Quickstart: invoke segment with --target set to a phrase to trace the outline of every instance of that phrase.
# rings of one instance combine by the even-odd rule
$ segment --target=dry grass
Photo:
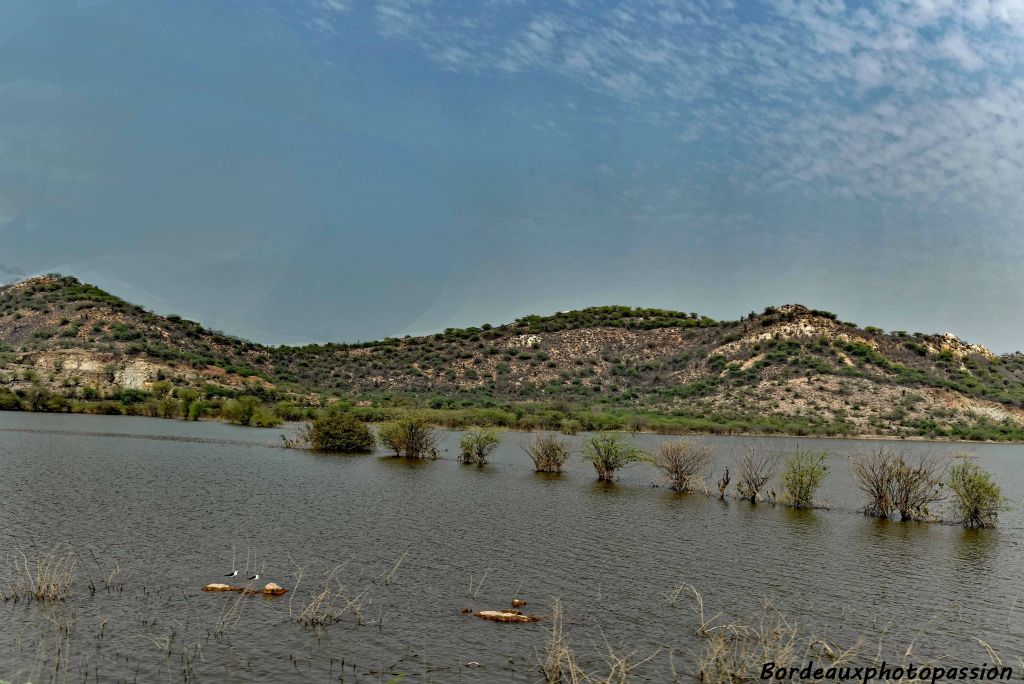
[[[352,615],[357,625],[363,624],[362,612],[368,591],[368,588],[356,593],[351,592],[337,581],[338,576],[347,564],[340,564],[327,573],[322,589],[317,593],[303,606],[296,619],[300,623],[306,626],[321,626],[337,623],[346,615]]]
[[[564,614],[561,601],[556,598],[551,619],[552,625],[550,635],[539,661],[539,668],[546,684],[625,684],[631,680],[631,673],[656,657],[660,649],[646,657],[639,658],[636,651],[625,653],[618,651],[606,640],[602,646],[596,650],[595,656],[602,661],[602,666],[599,670],[587,671],[581,664],[565,637],[563,628]]]
[[[75,572],[78,562],[78,555],[63,545],[59,544],[51,548],[45,555],[32,563],[20,549],[15,552],[13,566],[14,578],[3,598],[7,600],[34,599],[38,601],[65,601],[71,594],[71,588],[76,576]]]

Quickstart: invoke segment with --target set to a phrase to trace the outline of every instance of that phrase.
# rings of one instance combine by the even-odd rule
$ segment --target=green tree
[[[375,444],[374,436],[367,426],[351,414],[328,414],[314,420],[308,435],[308,441],[310,448],[320,451],[327,451],[349,453],[371,452]]]
[[[256,397],[250,396],[243,396],[238,398],[227,401],[224,405],[221,411],[221,416],[233,423],[241,425],[251,425],[258,409],[260,408],[260,402]]]

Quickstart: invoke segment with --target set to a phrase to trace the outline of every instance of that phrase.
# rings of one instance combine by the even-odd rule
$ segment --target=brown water
[[[529,601],[527,609],[547,617],[555,596],[564,603],[567,637],[589,666],[597,666],[594,649],[607,643],[641,658],[659,651],[636,678],[666,682],[671,666],[688,673],[700,647],[692,601],[667,605],[665,595],[684,582],[701,588],[709,611],[755,619],[766,596],[809,631],[844,645],[888,631],[883,648],[897,657],[914,640],[914,652],[974,665],[989,660],[973,637],[982,638],[1015,664],[1024,653],[1024,514],[1024,446],[970,445],[982,464],[997,475],[1013,505],[996,531],[967,531],[954,526],[876,521],[860,515],[843,454],[867,443],[794,439],[773,442],[832,451],[830,475],[821,493],[833,509],[808,512],[670,493],[645,466],[626,470],[615,486],[597,485],[590,466],[575,459],[561,478],[537,476],[517,444],[523,435],[505,433],[502,447],[486,468],[460,466],[455,459],[458,433],[447,436],[444,459],[420,464],[378,455],[326,456],[278,448],[282,431],[138,418],[0,413],[0,585],[7,587],[14,553],[35,557],[62,541],[81,555],[73,597],[55,607],[26,601],[0,603],[0,679],[46,681],[381,682],[405,672],[405,682],[534,682],[549,624],[493,624],[459,613],[460,608],[502,608],[515,594]],[[220,615],[235,597],[199,591],[253,554],[264,578],[295,589],[297,563],[303,570],[297,590],[280,599],[246,598],[234,623],[216,635]],[[361,594],[362,625],[349,613],[337,624],[312,629],[296,622],[296,614],[323,586],[325,573],[341,563],[338,577],[350,598]],[[715,438],[716,475],[745,443],[741,438]],[[960,450],[964,446],[903,443],[909,449]],[[123,589],[103,586],[117,562]],[[651,448],[664,438],[641,434],[634,442]],[[390,584],[382,579],[397,565]]]

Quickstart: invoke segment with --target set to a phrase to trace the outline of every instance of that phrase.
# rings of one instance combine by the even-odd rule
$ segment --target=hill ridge
[[[188,387],[212,402],[243,394],[301,405],[350,404],[380,411],[410,404],[440,410],[497,410],[517,424],[532,415],[539,427],[552,427],[585,413],[597,428],[610,424],[678,425],[690,429],[947,437],[1022,438],[1024,426],[1024,354],[1000,355],[950,334],[888,332],[841,321],[835,314],[797,304],[779,305],[728,322],[691,312],[613,305],[521,317],[507,324],[450,328],[435,334],[350,343],[268,346],[226,335],[174,315],[160,316],[71,277],[51,274],[0,287],[0,390],[26,404],[33,392],[46,391],[72,408],[90,409],[89,401],[126,406],[156,400]]]

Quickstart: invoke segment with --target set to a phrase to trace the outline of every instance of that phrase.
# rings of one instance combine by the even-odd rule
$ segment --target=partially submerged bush
[[[460,440],[460,451],[459,460],[465,464],[475,464],[481,466],[486,464],[489,456],[500,444],[500,439],[495,431],[486,429],[478,429],[465,433]]]
[[[1005,502],[1000,488],[990,473],[982,469],[973,461],[963,461],[950,468],[947,483],[952,492],[959,522],[966,527],[977,528],[995,527],[997,520],[998,512],[1005,507]]]
[[[928,509],[929,505],[942,499],[944,495],[942,489],[947,464],[944,459],[927,452],[913,459],[907,454],[899,454],[893,473],[893,504],[903,520],[925,520],[933,517]]]
[[[904,452],[882,446],[875,450],[855,456],[851,462],[851,468],[856,484],[866,496],[864,512],[873,516],[887,518],[898,511],[902,520],[920,520],[932,518],[927,506],[943,498],[942,484],[946,466],[944,460],[931,453],[926,453],[914,458]]]
[[[537,434],[521,444],[521,448],[529,455],[533,462],[535,472],[546,472],[561,473],[564,465],[568,459],[570,454],[567,442],[552,434]]]
[[[320,451],[351,453],[363,453],[372,451],[375,443],[374,436],[367,426],[351,414],[327,414],[314,420],[309,430],[307,439],[309,448]]]
[[[673,490],[684,493],[696,491],[705,494],[709,492],[706,479],[712,457],[712,446],[687,441],[679,440],[663,442],[655,453],[650,456],[650,463],[669,479]]]
[[[776,453],[760,445],[747,445],[745,453],[737,463],[738,477],[736,488],[738,496],[741,500],[747,500],[754,504],[760,499],[764,499],[764,489],[775,474],[778,466],[778,457]]]
[[[422,416],[410,414],[383,424],[380,429],[379,434],[380,441],[392,450],[396,456],[402,456],[408,458],[425,458],[436,459],[439,455],[437,444],[440,438],[438,431]]]
[[[624,442],[620,436],[614,433],[605,433],[590,438],[583,447],[582,457],[593,464],[599,481],[614,481],[616,471],[632,463],[642,460],[644,457],[643,453],[634,447]]]
[[[827,457],[827,453],[810,453],[797,451],[786,458],[782,476],[782,486],[783,490],[781,502],[785,505],[795,508],[814,508],[822,506],[814,498],[827,473],[828,468],[824,463]]]

